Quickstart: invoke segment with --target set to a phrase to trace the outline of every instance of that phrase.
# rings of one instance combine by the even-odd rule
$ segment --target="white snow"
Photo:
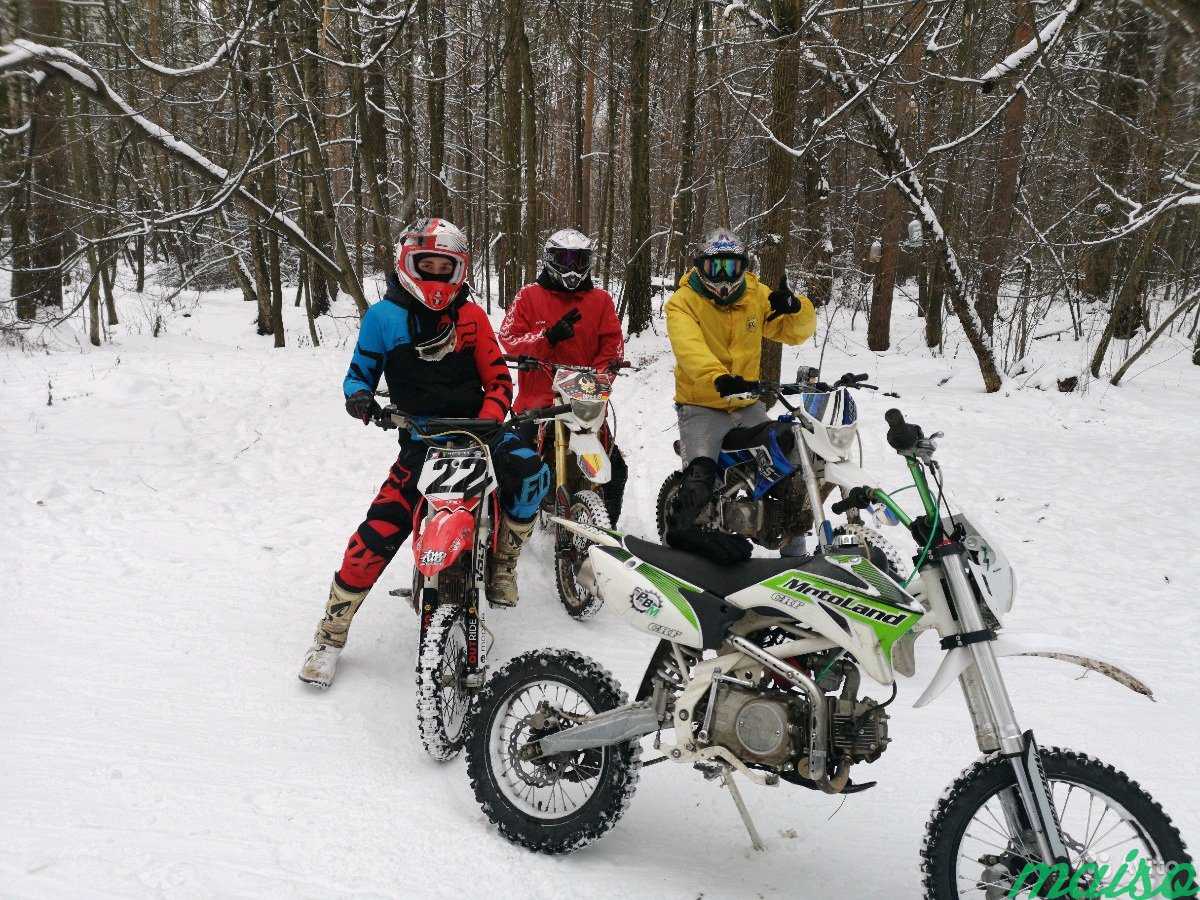
[[[0,693],[0,894],[6,897],[518,897],[789,898],[918,898],[918,851],[927,814],[947,784],[977,753],[960,694],[953,690],[927,710],[910,709],[941,656],[930,637],[918,644],[918,677],[902,683],[890,728],[895,741],[881,760],[852,774],[880,786],[844,800],[798,789],[742,787],[769,851],[753,854],[729,796],[687,768],[665,764],[645,770],[629,811],[607,838],[568,859],[533,856],[500,840],[474,802],[461,760],[439,765],[423,756],[414,719],[415,617],[385,591],[410,581],[406,547],[359,614],[333,688],[317,693],[295,679],[346,541],[394,459],[394,436],[355,424],[343,412],[340,386],[358,321],[348,300],[321,322],[322,348],[307,346],[304,319],[289,306],[287,350],[251,333],[255,310],[232,292],[183,293],[153,339],[153,296],[125,293],[115,341],[95,350],[60,328],[49,349],[0,350],[0,500],[4,686]],[[953,500],[987,520],[1017,567],[1020,587],[1010,630],[1061,633],[1131,665],[1156,691],[1156,705],[1094,674],[1047,660],[1004,661],[1017,712],[1043,743],[1084,749],[1127,771],[1161,801],[1188,839],[1200,837],[1200,793],[1193,750],[1200,738],[1200,679],[1191,645],[1200,625],[1192,568],[1200,545],[1197,372],[1182,341],[1162,339],[1118,390],[1091,381],[1085,395],[1042,391],[1016,380],[986,396],[961,333],[950,329],[946,358],[930,358],[921,343],[922,325],[898,293],[892,352],[872,355],[842,315],[825,352],[825,372],[862,371],[901,399],[862,395],[866,465],[900,486],[904,467],[885,446],[882,410],[897,404],[909,419],[946,433],[939,454]],[[522,606],[488,616],[496,635],[495,665],[527,647],[555,645],[594,655],[632,691],[652,646],[608,608],[588,624],[568,620],[553,593],[549,541],[538,534],[520,566]],[[622,528],[649,536],[657,487],[672,465],[671,362],[660,333],[630,342],[636,373],[617,384],[619,435],[632,469]],[[1037,342],[1045,371],[1082,370],[1086,351],[1068,340]],[[785,367],[817,362],[824,323],[814,344],[785,353]]]

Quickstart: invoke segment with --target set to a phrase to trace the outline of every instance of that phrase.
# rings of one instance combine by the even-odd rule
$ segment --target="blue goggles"
[[[706,257],[700,260],[700,271],[704,276],[713,281],[735,281],[740,278],[745,268],[745,260],[740,257],[726,256],[728,257]]]

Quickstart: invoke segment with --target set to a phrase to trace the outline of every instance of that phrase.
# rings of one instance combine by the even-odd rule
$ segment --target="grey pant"
[[[737,410],[726,411],[693,405],[676,404],[681,443],[681,457],[685,467],[697,458],[705,457],[716,461],[723,441],[729,431],[737,427],[750,427],[771,421],[761,401]]]

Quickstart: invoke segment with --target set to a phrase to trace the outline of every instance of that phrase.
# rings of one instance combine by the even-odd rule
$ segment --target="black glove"
[[[714,385],[719,395],[725,397],[741,394],[752,394],[758,392],[758,383],[749,381],[738,375],[724,374],[717,377],[714,381]]]
[[[370,423],[371,419],[383,409],[371,393],[365,390],[361,390],[346,398],[345,407],[348,414],[354,418],[361,420],[365,425]]]
[[[788,286],[786,273],[781,277],[777,288],[770,293],[768,298],[773,311],[768,317],[768,321],[778,316],[794,314],[800,312],[802,307],[800,300],[792,292]]]
[[[553,325],[546,329],[544,334],[551,347],[574,336],[575,330],[574,325],[581,320],[581,314],[577,308],[572,308]]]

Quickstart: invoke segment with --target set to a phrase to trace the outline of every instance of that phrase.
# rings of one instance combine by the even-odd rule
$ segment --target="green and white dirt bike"
[[[1156,883],[1171,882],[1190,862],[1178,831],[1159,805],[1128,776],[1089,756],[1057,748],[1043,749],[1019,726],[999,664],[1000,657],[1026,655],[1060,659],[1098,672],[1148,697],[1151,689],[1124,670],[1053,637],[1009,634],[1000,630],[1016,594],[1013,573],[1002,552],[964,513],[944,514],[934,440],[890,410],[888,441],[906,460],[924,510],[912,519],[888,493],[872,485],[845,490],[833,512],[881,506],[911,530],[921,549],[910,585],[899,581],[890,565],[858,540],[842,545],[824,520],[817,527],[821,550],[812,557],[757,559],[727,567],[643,540],[561,519],[557,522],[594,541],[589,551],[590,577],[609,606],[622,606],[634,626],[660,639],[633,703],[600,665],[573,650],[541,650],[520,655],[491,676],[472,715],[467,746],[469,774],[477,799],[505,838],[535,851],[565,854],[607,833],[624,811],[638,781],[643,737],[651,736],[656,759],[686,764],[728,787],[756,848],[762,845],[733,779],[735,774],[761,785],[790,784],[833,794],[857,793],[874,785],[850,780],[853,765],[876,761],[889,745],[887,704],[858,695],[863,675],[895,691],[895,676],[915,674],[914,641],[923,632],[936,631],[946,656],[916,706],[926,706],[956,680],[961,684],[983,758],[966,769],[937,802],[927,826],[921,864],[927,899],[1057,896],[1027,874],[1039,865],[1077,874],[1086,863],[1119,863],[1138,854]],[[812,464],[802,443],[803,474],[812,507],[825,513]],[[1081,884],[1110,883],[1086,870]]]

